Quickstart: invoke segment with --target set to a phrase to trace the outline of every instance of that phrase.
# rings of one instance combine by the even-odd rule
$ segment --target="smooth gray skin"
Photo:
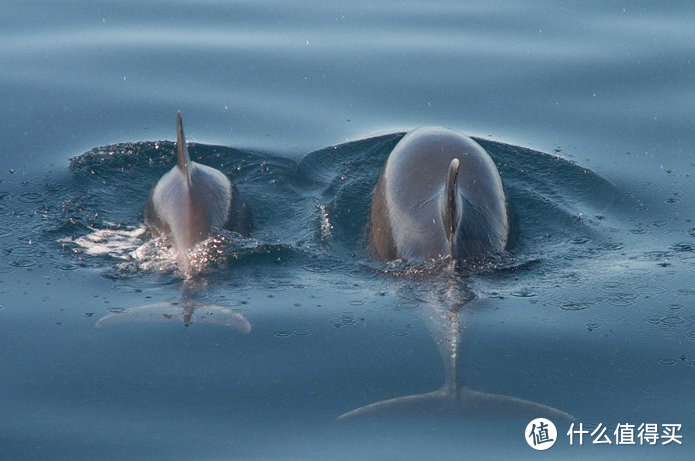
[[[150,194],[145,214],[145,222],[155,235],[163,234],[171,237],[179,253],[183,254],[197,243],[207,238],[215,228],[225,228],[247,236],[251,227],[251,212],[236,188],[223,173],[215,169],[190,160],[183,131],[182,121],[180,111],[177,116],[177,141],[178,163],[161,178]]]
[[[468,136],[436,126],[414,129],[401,139],[391,153],[373,193],[369,234],[369,241],[376,256],[383,260],[402,259],[420,261],[449,255],[456,260],[504,251],[508,240],[509,227],[505,194],[499,173],[493,161],[484,149]],[[451,189],[447,192],[447,183]]]

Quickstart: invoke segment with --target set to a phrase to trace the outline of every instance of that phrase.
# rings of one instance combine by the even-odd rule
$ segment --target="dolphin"
[[[252,222],[250,209],[241,197],[238,190],[225,174],[214,168],[191,161],[185,139],[181,113],[177,112],[177,164],[162,177],[150,193],[145,213],[145,222],[154,235],[166,235],[172,239],[179,256],[179,261],[186,273],[189,266],[187,253],[195,244],[206,239],[214,229],[225,228],[245,236],[249,234]]]
[[[414,130],[405,135],[393,149],[373,192],[369,230],[369,242],[376,256],[381,260],[403,259],[413,261],[420,261],[448,256],[457,261],[484,256],[489,253],[503,252],[508,242],[509,226],[506,198],[499,173],[493,161],[484,149],[472,139],[462,134],[440,127],[422,127]]]
[[[383,260],[402,259],[416,262],[447,257],[451,259],[442,272],[418,287],[423,290],[421,311],[433,339],[437,345],[444,368],[445,382],[441,388],[433,392],[400,397],[370,404],[344,414],[338,419],[348,419],[367,416],[523,418],[544,416],[555,419],[573,421],[574,417],[567,412],[542,404],[507,395],[489,393],[467,387],[462,381],[462,371],[459,367],[460,331],[459,310],[475,298],[469,290],[461,290],[453,273],[458,263],[470,258],[479,258],[504,251],[508,241],[509,227],[506,198],[499,173],[493,161],[483,148],[469,137],[443,128],[426,127],[416,129],[405,135],[393,149],[373,192],[369,229],[369,242],[376,257]]]

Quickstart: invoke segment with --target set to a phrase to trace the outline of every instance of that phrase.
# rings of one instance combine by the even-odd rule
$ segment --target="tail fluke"
[[[182,116],[180,110],[177,114],[177,158],[178,156],[177,164],[186,178],[189,188],[191,183],[189,167],[190,163],[190,159],[187,147],[183,129]]]
[[[445,387],[438,391],[422,394],[411,395],[378,402],[356,409],[342,415],[337,419],[344,420],[358,418],[407,418],[411,419],[452,418],[479,419],[533,419],[539,417],[543,417],[556,421],[572,421],[576,420],[571,414],[549,406],[515,397],[478,391],[463,387],[456,393],[449,391]]]
[[[132,307],[120,312],[107,315],[98,320],[94,327],[99,328],[115,324],[136,323],[181,323],[185,325],[194,324],[211,324],[229,327],[247,334],[251,331],[251,324],[242,314],[238,313],[227,307],[216,305],[198,305],[192,306],[182,303],[156,303],[140,306]]]

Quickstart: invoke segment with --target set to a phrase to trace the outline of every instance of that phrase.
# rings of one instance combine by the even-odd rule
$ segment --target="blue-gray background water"
[[[689,458],[695,438],[695,286],[694,157],[695,83],[695,8],[690,2],[528,2],[386,1],[371,5],[352,2],[1,1],[0,10],[0,459],[462,459],[469,456],[535,459]],[[373,261],[365,245],[370,192],[391,149],[406,130],[423,125],[443,125],[475,136],[498,164],[508,195],[515,231],[508,253],[500,259],[458,276]],[[249,240],[222,234],[209,250],[210,263],[195,279],[197,303],[230,307],[251,323],[249,334],[196,317],[189,326],[169,313],[153,321],[96,322],[104,316],[129,314],[135,306],[159,304],[179,310],[183,284],[166,253],[140,230],[148,191],[172,164],[175,110],[184,113],[193,158],[227,172],[254,209],[256,228]],[[539,402],[570,412],[588,427],[607,426],[613,446],[568,446],[568,423],[558,422],[558,442],[548,452],[535,452],[524,441],[526,421],[391,417],[337,422],[339,415],[372,402],[436,390],[444,381],[443,365],[425,318],[434,294],[453,284],[469,303],[460,308],[462,385]],[[682,423],[683,445],[616,446],[613,431],[618,423]]]

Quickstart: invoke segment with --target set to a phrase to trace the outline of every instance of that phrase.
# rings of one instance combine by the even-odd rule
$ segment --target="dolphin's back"
[[[146,224],[157,233],[170,235],[180,252],[187,250],[196,243],[208,237],[213,229],[222,227],[247,235],[250,229],[251,219],[249,208],[240,197],[236,188],[224,174],[216,169],[191,161],[184,136],[182,119],[180,111],[177,115],[177,164],[161,178],[150,194],[145,214]]]
[[[146,216],[147,224],[159,232],[171,234],[178,245],[184,248],[189,248],[197,241],[206,238],[212,228],[223,226],[228,219],[232,192],[231,183],[223,174],[216,170],[206,166],[190,162],[187,169],[190,176],[190,185],[184,172],[179,166],[175,166],[161,178],[151,193]]]
[[[453,250],[447,217],[458,223],[454,243],[454,253],[472,253],[482,251],[502,251],[506,245],[508,229],[506,202],[501,180],[493,161],[480,145],[467,136],[442,128],[427,127],[413,130],[398,143],[390,155],[373,195],[370,230],[370,241],[377,256],[383,259],[401,258],[419,260],[447,255]],[[447,199],[447,183],[456,188],[453,206]],[[449,178],[454,159],[458,159],[457,178]]]

